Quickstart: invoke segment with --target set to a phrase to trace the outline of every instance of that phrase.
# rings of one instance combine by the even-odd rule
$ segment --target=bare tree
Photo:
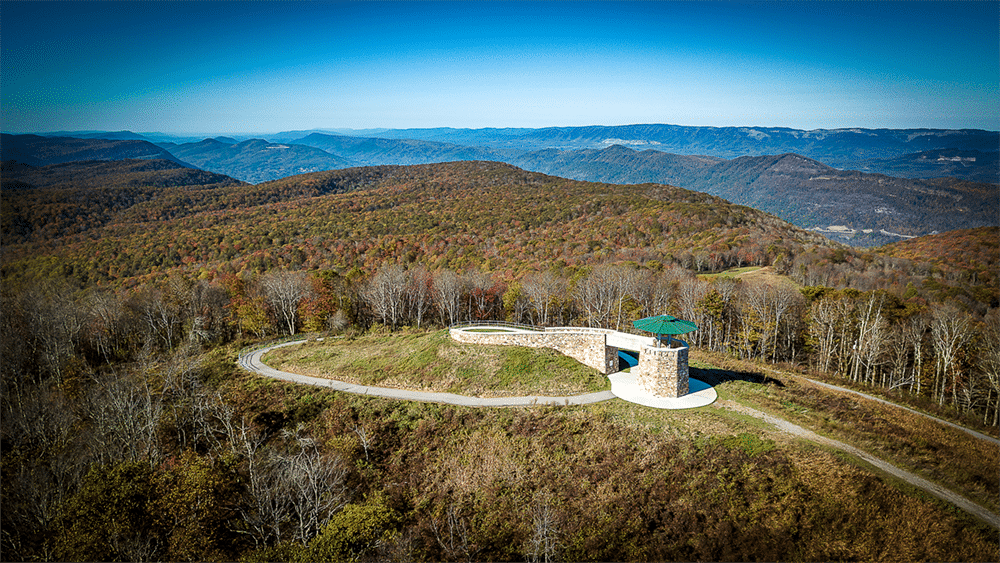
[[[470,539],[471,535],[468,520],[462,513],[461,507],[455,502],[450,502],[445,508],[443,514],[430,518],[431,529],[438,543],[447,559],[454,560],[461,558],[467,560],[472,560],[472,556],[475,549]]]
[[[550,272],[531,274],[525,277],[521,282],[524,293],[534,312],[534,323],[543,326],[548,326],[550,318],[550,312],[556,300],[564,289],[565,285],[563,281],[555,276]]]
[[[284,470],[281,476],[284,488],[288,491],[294,516],[294,524],[293,538],[305,545],[328,523],[333,514],[348,502],[349,497],[345,482],[348,472],[348,466],[338,457],[330,457],[323,454],[312,439],[303,435],[301,426],[293,433],[286,433],[286,438],[292,438],[298,451],[284,460]]]
[[[576,288],[576,294],[587,315],[588,326],[605,327],[609,326],[612,313],[618,301],[618,289],[611,266],[599,266],[588,275],[579,281]]]
[[[696,278],[689,278],[680,282],[677,295],[677,304],[680,317],[693,322],[700,327],[706,324],[706,317],[702,309],[699,305],[705,297],[709,289],[707,283]],[[693,335],[698,345],[702,344],[702,335],[709,331],[703,331],[699,330]]]
[[[560,520],[548,494],[540,493],[536,497],[532,511],[532,534],[527,543],[526,548],[527,559],[533,563],[550,563],[558,560],[562,545],[560,539]]]
[[[297,312],[300,301],[312,294],[312,286],[305,272],[280,270],[282,271],[270,271],[261,278],[261,285],[267,302],[282,320],[290,335],[295,334],[297,325]]]
[[[459,316],[461,298],[464,291],[464,280],[454,272],[450,270],[440,270],[435,277],[433,287],[433,296],[443,324],[450,326],[455,324]]]
[[[403,317],[407,293],[407,274],[399,264],[384,264],[368,282],[362,293],[363,297],[371,308],[376,317],[386,324],[390,324],[394,329]]]
[[[993,414],[992,425],[997,426],[1000,421],[1000,309],[995,308],[988,311],[984,318],[982,336],[982,345],[979,358],[979,367],[986,377],[989,384],[989,393],[987,399],[987,407],[984,411],[984,424],[987,423],[990,399],[992,396]]]
[[[959,351],[970,337],[971,320],[968,314],[960,310],[954,303],[950,302],[944,306],[933,310],[931,329],[936,356],[938,360],[938,374],[935,385],[939,404],[943,404],[945,392],[948,385],[947,380],[949,373],[952,377],[952,401],[953,405],[957,404],[959,371],[954,368]],[[940,377],[940,385],[938,385],[938,377]]]
[[[416,322],[418,328],[421,327],[424,316],[429,310],[432,303],[433,279],[429,272],[422,266],[418,266],[407,271],[406,274],[407,282],[406,287],[409,305],[410,315]]]
[[[163,410],[162,398],[153,391],[146,378],[146,369],[134,374],[114,374],[107,376],[95,386],[85,400],[85,411],[92,427],[91,436],[92,448],[96,458],[103,463],[121,460],[134,461],[149,459],[156,460],[159,456],[157,433]]]

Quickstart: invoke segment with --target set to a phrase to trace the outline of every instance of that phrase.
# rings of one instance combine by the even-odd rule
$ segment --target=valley
[[[271,140],[220,138],[181,143],[161,140],[154,144],[118,132],[100,140],[91,132],[83,138],[4,135],[5,159],[38,166],[88,158],[165,158],[256,184],[303,173],[363,166],[406,165],[475,160],[505,162],[527,170],[573,179],[617,184],[662,183],[707,193],[774,214],[794,224],[856,247],[870,247],[937,232],[998,224],[1000,172],[996,151],[1000,138],[987,131],[881,130],[800,131],[776,128],[703,128],[657,125],[640,126],[491,130],[394,130],[329,132],[303,131],[271,135]]]
[[[88,160],[46,163],[35,146],[32,163],[4,161],[0,221],[2,438],[4,555],[13,559],[111,560],[170,559],[267,561],[370,558],[400,560],[520,560],[546,556],[574,560],[802,559],[988,560],[996,556],[997,428],[1000,421],[1000,228],[987,220],[991,187],[966,181],[911,180],[838,170],[801,156],[692,157],[618,147],[543,150],[560,175],[484,159],[415,164],[423,155],[488,156],[442,140],[403,143],[337,138],[355,157],[412,159],[410,163],[342,167],[250,182],[194,167],[193,159],[230,155],[216,162],[285,174],[302,146],[292,140],[250,141],[225,138],[187,144],[184,158],[131,158],[129,144],[83,153],[76,142],[56,141],[48,159],[86,154]],[[464,349],[444,337],[448,325],[478,320],[630,330],[635,319],[664,312],[693,321],[691,375],[712,385],[720,398],[715,405],[670,412],[612,399],[582,405],[483,407],[422,403],[275,380],[240,369],[248,352],[285,340],[308,343],[272,350],[264,360],[279,369],[357,384],[493,397],[607,392],[607,378],[552,350]],[[821,227],[803,228],[763,208],[769,190],[774,200],[816,202],[835,211],[810,212]],[[829,235],[884,235],[883,231],[913,238],[872,248],[848,247]],[[879,216],[905,215],[907,221],[978,226],[926,235]],[[724,197],[678,186],[684,178],[733,189]],[[671,182],[643,180],[643,161],[674,172]],[[570,169],[606,175],[599,182],[565,178]],[[323,494],[309,495],[310,478]]]

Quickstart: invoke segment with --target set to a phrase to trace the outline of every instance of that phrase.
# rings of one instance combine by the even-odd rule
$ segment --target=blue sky
[[[582,2],[402,2],[303,3],[291,2],[68,2],[4,2],[0,2],[0,129],[11,133],[68,130],[130,130],[138,132],[253,134],[312,128],[529,127],[647,123],[725,126],[780,126],[798,128],[1000,128],[1000,2]]]

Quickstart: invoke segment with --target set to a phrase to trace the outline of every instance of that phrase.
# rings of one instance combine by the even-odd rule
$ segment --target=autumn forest
[[[794,444],[719,408],[672,415],[618,402],[592,407],[487,410],[381,400],[263,380],[237,369],[239,351],[282,338],[407,338],[466,321],[499,320],[537,326],[586,326],[631,331],[634,320],[666,312],[694,322],[692,368],[718,384],[722,399],[774,408],[818,425],[841,439],[856,438],[895,462],[997,511],[996,448],[940,434],[874,407],[822,399],[780,373],[792,373],[863,391],[996,437],[1000,418],[1000,227],[952,231],[868,249],[851,248],[770,215],[714,196],[660,184],[619,185],[568,180],[493,162],[364,167],[296,175],[254,185],[164,160],[118,160],[34,166],[4,162],[0,222],[2,238],[2,555],[5,560],[667,560],[994,559],[998,549],[995,529],[824,449]]]

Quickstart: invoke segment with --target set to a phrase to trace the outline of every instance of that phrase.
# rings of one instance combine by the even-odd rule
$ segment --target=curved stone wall
[[[638,365],[631,369],[640,387],[656,397],[677,398],[689,393],[688,347],[671,348],[653,346],[654,339],[621,333],[608,329],[599,329],[564,327],[546,329],[541,331],[484,326],[452,328],[449,335],[458,342],[477,344],[522,346],[538,348],[551,348],[607,375],[618,372],[620,368],[618,355],[619,347],[608,343],[623,344],[629,349],[638,348],[639,356]],[[496,328],[491,332],[471,332],[477,329]]]
[[[574,330],[570,329],[548,330],[542,332],[505,330],[501,332],[474,332],[461,328],[452,328],[450,332],[451,337],[458,342],[493,345],[509,345],[539,348],[551,348],[607,375],[619,371],[618,358],[618,347],[607,346],[607,333],[612,331],[593,329]]]

